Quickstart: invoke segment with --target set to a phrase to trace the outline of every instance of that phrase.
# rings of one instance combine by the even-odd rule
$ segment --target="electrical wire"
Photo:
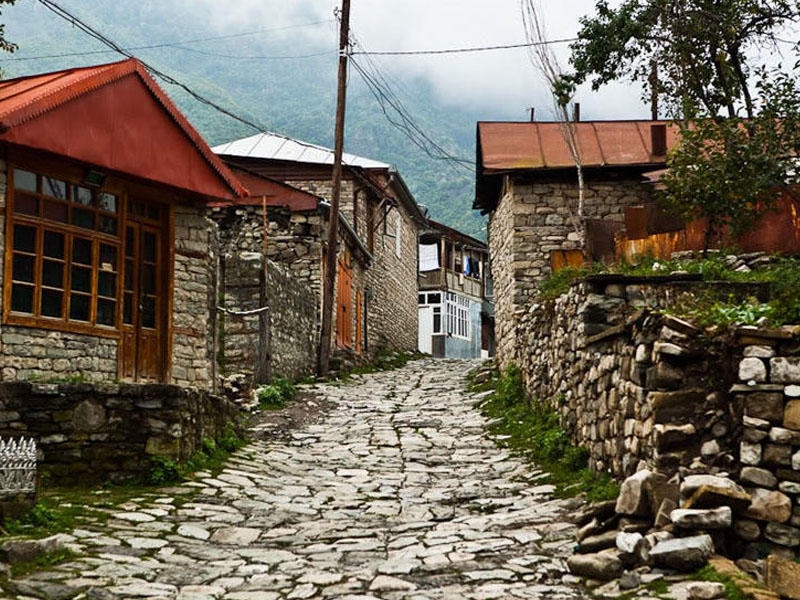
[[[529,48],[535,46],[548,45],[573,42],[579,39],[574,37],[572,38],[567,38],[515,44],[451,49],[404,51],[355,51],[350,54],[355,55],[390,56],[438,55],[467,53],[491,51],[524,48]]]
[[[217,56],[224,58],[277,60],[282,59],[296,59],[320,56],[330,52],[295,56],[273,56],[245,57],[205,53],[199,50],[184,47],[188,44],[239,38],[258,34],[291,29],[310,27],[333,22],[333,19],[309,23],[282,27],[262,29],[245,32],[184,40],[175,42],[126,47],[125,50],[129,52],[144,50],[166,48],[172,48]],[[15,57],[0,59],[10,61],[26,61],[43,59],[86,56],[107,53],[113,50],[100,50],[96,51],[79,52],[50,55],[42,55],[27,57]]]
[[[359,74],[369,90],[378,103],[386,119],[420,149],[433,159],[447,161],[453,165],[474,173],[473,161],[455,156],[428,135],[425,131],[411,116],[402,101],[394,91],[392,85],[371,58],[369,53],[361,50],[358,54],[365,57],[365,63],[355,60],[352,56],[355,52],[351,52],[351,62],[354,68]],[[360,43],[352,36],[355,47],[361,47]]]

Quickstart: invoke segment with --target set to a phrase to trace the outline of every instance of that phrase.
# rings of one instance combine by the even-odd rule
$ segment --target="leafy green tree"
[[[5,34],[5,28],[4,24],[0,24],[0,50],[8,52],[14,52],[18,47],[17,43],[13,43],[6,39]],[[6,4],[13,5],[17,0],[0,0],[0,4]]]
[[[683,121],[681,125],[681,143],[669,153],[667,163],[669,168],[661,180],[665,187],[660,196],[665,205],[687,220],[703,217],[708,220],[705,243],[706,251],[712,239],[727,227],[735,234],[740,234],[752,228],[764,212],[771,209],[782,194],[795,193],[800,180],[797,164],[800,147],[800,96],[795,82],[787,73],[762,73],[758,88],[760,100],[753,118],[699,118]]]
[[[790,0],[625,0],[616,8],[611,8],[606,0],[596,2],[596,15],[582,17],[578,40],[572,46],[571,62],[575,72],[566,79],[573,86],[591,79],[593,89],[615,80],[628,79],[642,83],[648,98],[656,94],[674,114],[680,114],[686,105],[700,107],[705,114],[715,116],[723,112],[734,118],[742,106],[747,117],[754,117],[755,103],[748,86],[752,71],[753,50],[763,51],[776,44],[776,37],[781,27],[797,20],[800,13],[800,1]]]

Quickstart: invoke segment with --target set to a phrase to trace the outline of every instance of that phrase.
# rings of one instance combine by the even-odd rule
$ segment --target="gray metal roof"
[[[334,155],[333,150],[320,146],[265,132],[216,146],[211,149],[217,154],[234,156],[286,161],[311,164],[333,164]],[[371,169],[390,169],[389,164],[357,156],[352,154],[344,153],[342,159],[345,165]]]

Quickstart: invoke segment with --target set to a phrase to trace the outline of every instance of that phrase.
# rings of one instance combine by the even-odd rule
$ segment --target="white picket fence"
[[[37,451],[36,442],[31,438],[13,438],[11,439],[0,439],[0,495],[5,496],[26,493],[32,493],[36,491],[37,469]]]

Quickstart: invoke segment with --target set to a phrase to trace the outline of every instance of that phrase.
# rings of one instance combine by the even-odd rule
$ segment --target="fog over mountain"
[[[335,99],[338,26],[333,16],[339,0],[238,0],[234,3],[215,0],[105,0],[59,0],[61,6],[149,64],[185,84],[203,96],[266,129],[314,143],[332,146]],[[484,235],[484,219],[472,211],[475,126],[477,120],[526,120],[528,107],[537,106],[537,118],[551,119],[549,98],[523,48],[488,52],[413,56],[354,56],[354,62],[373,77],[381,91],[413,121],[406,128],[418,127],[430,141],[422,141],[436,157],[429,156],[387,119],[381,106],[354,67],[349,73],[346,151],[396,165],[420,204],[428,205],[432,217],[480,238]],[[517,0],[383,0],[353,1],[351,21],[356,50],[395,50],[408,51],[518,44],[525,41]],[[20,45],[18,53],[0,56],[0,68],[7,77],[117,60],[122,57],[59,17],[35,0],[18,0],[16,5],[2,9],[7,37]],[[251,134],[254,130],[199,102],[178,87],[158,81],[212,145]],[[647,115],[635,89],[619,86],[581,101],[584,118],[633,118]],[[575,36],[578,16],[591,10],[593,2],[581,0],[570,4],[570,11],[547,11],[548,30],[552,39]],[[467,167],[441,157],[442,153],[469,161]],[[565,64],[566,43],[554,46]],[[391,108],[386,108],[395,123],[402,120]],[[544,2],[560,9],[564,3]]]

